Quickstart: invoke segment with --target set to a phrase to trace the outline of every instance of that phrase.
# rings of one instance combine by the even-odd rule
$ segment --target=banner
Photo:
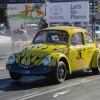
[[[82,1],[80,2],[67,2],[53,3],[48,3],[47,6],[47,18],[48,22],[88,22],[89,20],[89,2],[87,1]]]
[[[26,23],[34,23],[32,24],[39,22],[41,17],[44,17],[45,15],[45,4],[41,3],[34,3],[28,4],[24,3],[26,4],[7,4],[8,15],[9,23],[11,28],[16,28],[20,26],[22,22],[23,24],[23,22]]]

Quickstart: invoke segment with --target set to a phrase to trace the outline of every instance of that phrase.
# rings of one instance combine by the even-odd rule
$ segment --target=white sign
[[[89,21],[89,2],[87,1],[82,1],[80,2],[64,2],[60,3],[62,2],[58,3],[48,3],[47,6],[47,21],[50,22],[84,22]]]

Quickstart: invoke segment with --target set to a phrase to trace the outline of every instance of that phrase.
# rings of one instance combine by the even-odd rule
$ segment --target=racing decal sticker
[[[15,62],[18,63],[20,58],[20,53],[19,52],[14,54],[15,58]]]
[[[83,59],[82,56],[82,50],[77,50],[78,52],[78,57],[75,58],[78,60]]]
[[[27,68],[25,67],[29,68],[40,65],[42,64],[42,60],[47,54],[49,56],[51,52],[50,60],[51,58],[51,61],[49,65],[50,66],[55,66],[56,65],[59,52],[63,52],[64,53],[66,49],[62,48],[64,49],[57,47],[59,46],[56,46],[52,45],[54,46],[44,45],[39,45],[41,46],[37,45],[35,46],[31,46],[22,50],[22,52],[18,54],[16,54],[16,63],[20,63],[18,64],[22,67],[23,67]]]

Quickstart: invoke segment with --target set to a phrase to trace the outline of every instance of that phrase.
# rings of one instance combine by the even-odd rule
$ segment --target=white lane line
[[[62,87],[51,90],[44,92],[39,93],[34,95],[32,95],[28,97],[25,97],[17,100],[24,100],[28,99],[42,95],[53,92],[59,90],[67,88],[73,86],[84,83],[98,79],[100,79],[100,77],[96,78],[95,78],[88,80],[84,80],[82,81],[81,79],[81,82],[79,82],[72,84]],[[13,99],[12,98],[12,100],[13,100]]]
[[[0,70],[7,68],[5,67],[1,67]]]
[[[96,78],[95,78],[88,80],[84,80],[82,81],[81,79],[81,82],[79,82],[72,84],[62,87],[51,90],[44,92],[43,92],[33,95],[29,94],[32,95],[28,97],[24,97],[22,98],[17,100],[24,100],[28,99],[42,95],[53,92],[59,90],[67,88],[73,86],[84,83],[98,79],[100,79],[100,77]],[[11,100],[13,100],[12,98]],[[16,100],[16,99],[15,98],[15,100]]]
[[[23,96],[11,99],[9,100],[21,100],[21,98],[24,98],[28,96],[33,95],[38,93],[40,92],[33,92],[35,93],[25,95]]]
[[[66,93],[70,91],[71,90],[66,90],[68,91],[61,92],[54,94],[53,98],[54,96],[54,98],[58,96],[59,95],[65,94]]]

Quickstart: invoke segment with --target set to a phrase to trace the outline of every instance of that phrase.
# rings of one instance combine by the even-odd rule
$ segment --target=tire
[[[11,72],[9,72],[10,76],[13,80],[19,80],[24,76],[22,75],[17,73]]]
[[[60,61],[57,66],[56,68],[51,75],[53,80],[57,83],[59,84],[63,82],[65,80],[67,71],[66,68],[66,66],[64,62]]]
[[[94,75],[96,75],[100,74],[100,58],[98,58],[98,64],[97,68],[92,68],[92,71]]]

